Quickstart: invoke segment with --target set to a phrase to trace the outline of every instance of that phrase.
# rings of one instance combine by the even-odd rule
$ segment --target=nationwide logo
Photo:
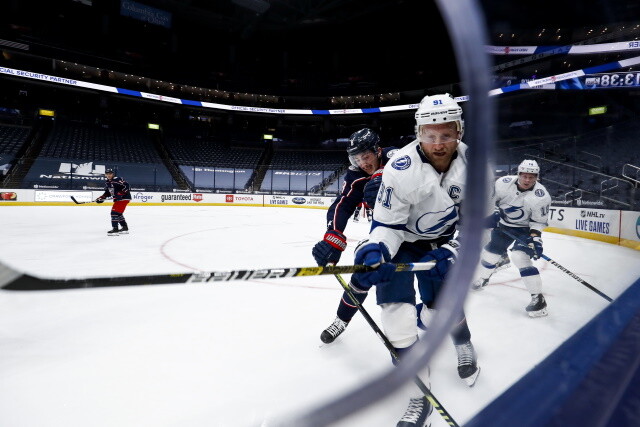
[[[226,195],[225,198],[225,202],[229,203],[233,203],[234,201],[234,195]]]
[[[79,163],[80,164],[70,163],[66,163],[62,162],[64,163],[60,163],[59,172],[68,175],[95,176],[100,176],[104,175],[105,165],[94,165],[93,162]]]
[[[193,196],[193,201],[198,202],[202,201],[203,199],[203,195],[199,193],[194,193]]]
[[[604,204],[604,202],[600,200],[595,201],[591,201],[580,199],[576,199],[576,205],[579,206],[590,206],[588,205],[595,206],[603,206]]]

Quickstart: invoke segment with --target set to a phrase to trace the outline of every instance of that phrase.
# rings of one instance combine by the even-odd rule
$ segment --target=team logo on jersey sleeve
[[[536,191],[534,192],[536,196],[540,197],[544,197],[545,193],[544,190],[540,189],[536,189],[538,190],[534,190]]]
[[[449,187],[448,193],[449,195],[452,200],[456,200],[460,198],[461,189],[459,186],[453,185]]]
[[[501,180],[505,183],[508,183],[513,179],[509,177],[506,177]]]
[[[388,159],[390,159],[396,154],[399,149],[391,149],[393,150],[389,150],[386,155]]]
[[[411,163],[411,158],[407,155],[401,157],[394,160],[391,165],[394,169],[400,170],[404,170],[410,167]]]

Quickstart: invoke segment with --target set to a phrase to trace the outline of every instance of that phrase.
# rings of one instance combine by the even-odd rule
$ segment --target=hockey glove
[[[531,258],[531,259],[535,260],[539,259],[542,255],[543,251],[543,246],[542,242],[541,237],[536,235],[537,236],[530,236],[527,240],[527,244],[530,250],[528,254]]]
[[[500,215],[499,211],[496,210],[490,215],[485,219],[485,228],[489,229],[493,229],[497,227],[499,223],[500,219]]]
[[[387,263],[392,259],[387,246],[383,243],[366,243],[356,250],[354,263],[357,264],[378,267],[376,271],[361,273],[354,273],[361,287],[365,288],[369,288],[373,286],[383,286],[389,283],[393,273],[395,272],[395,266]]]
[[[94,201],[99,204],[101,203],[104,203],[105,199],[103,198],[98,198]]]
[[[454,263],[458,253],[457,249],[459,245],[457,241],[452,240],[445,244],[439,248],[428,252],[426,256],[421,259],[420,262],[424,262],[435,261],[436,263],[434,267],[426,272],[427,276],[433,278],[438,278],[443,281],[451,265]]]
[[[375,204],[377,198],[378,192],[382,182],[382,169],[379,169],[372,175],[370,180],[366,184],[364,188],[364,193],[363,200],[369,207],[374,208]]]
[[[346,247],[346,238],[339,230],[330,230],[325,233],[323,240],[317,243],[312,250],[312,254],[318,265],[323,267],[329,264],[337,264],[340,258],[342,253]]]

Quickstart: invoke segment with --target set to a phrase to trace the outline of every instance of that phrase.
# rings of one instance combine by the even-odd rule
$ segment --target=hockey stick
[[[268,268],[263,269],[203,272],[113,277],[81,278],[72,279],[42,278],[20,273],[0,263],[0,288],[11,290],[49,290],[87,288],[144,285],[216,282],[238,280],[245,281],[255,279],[266,279],[352,273],[373,271],[377,268],[361,265],[314,267]],[[421,271],[433,268],[434,261],[420,263],[395,264],[395,272]]]
[[[72,200],[75,204],[80,204],[95,203],[95,200],[94,200],[87,202],[80,202],[76,200],[74,196],[70,196]]]
[[[544,254],[541,254],[540,257],[545,260],[549,262],[556,267],[576,280],[580,283],[588,288],[608,301],[611,302],[613,298],[611,298],[587,282],[574,273],[569,270],[555,261]],[[526,247],[527,245],[525,242],[518,238],[510,232],[502,228],[498,229],[503,232],[503,233]]]
[[[358,300],[349,286],[339,273],[334,274],[334,275],[357,308],[374,331],[380,338],[394,359],[398,361],[399,357],[393,345],[386,336],[359,301]],[[451,426],[459,427],[453,418],[437,399],[423,381],[416,374],[414,381],[418,387],[436,410],[437,410],[445,421]]]

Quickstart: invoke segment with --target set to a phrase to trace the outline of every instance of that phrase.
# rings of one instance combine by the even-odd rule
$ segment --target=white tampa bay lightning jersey
[[[414,141],[396,152],[390,163],[385,166],[374,210],[374,218],[369,238],[371,242],[385,242],[393,257],[403,241],[413,242],[419,240],[433,240],[453,235],[459,218],[459,206],[463,197],[467,170],[466,145],[460,142],[448,171],[444,173],[437,172],[419,148],[419,141]]]
[[[530,190],[524,191],[519,190],[517,186],[517,176],[505,176],[496,180],[495,185],[495,192],[494,196],[495,206],[499,209],[501,218],[500,223],[507,226],[514,227],[528,227],[540,231],[548,225],[548,215],[551,202],[551,198],[546,189],[540,182],[536,182]]]

